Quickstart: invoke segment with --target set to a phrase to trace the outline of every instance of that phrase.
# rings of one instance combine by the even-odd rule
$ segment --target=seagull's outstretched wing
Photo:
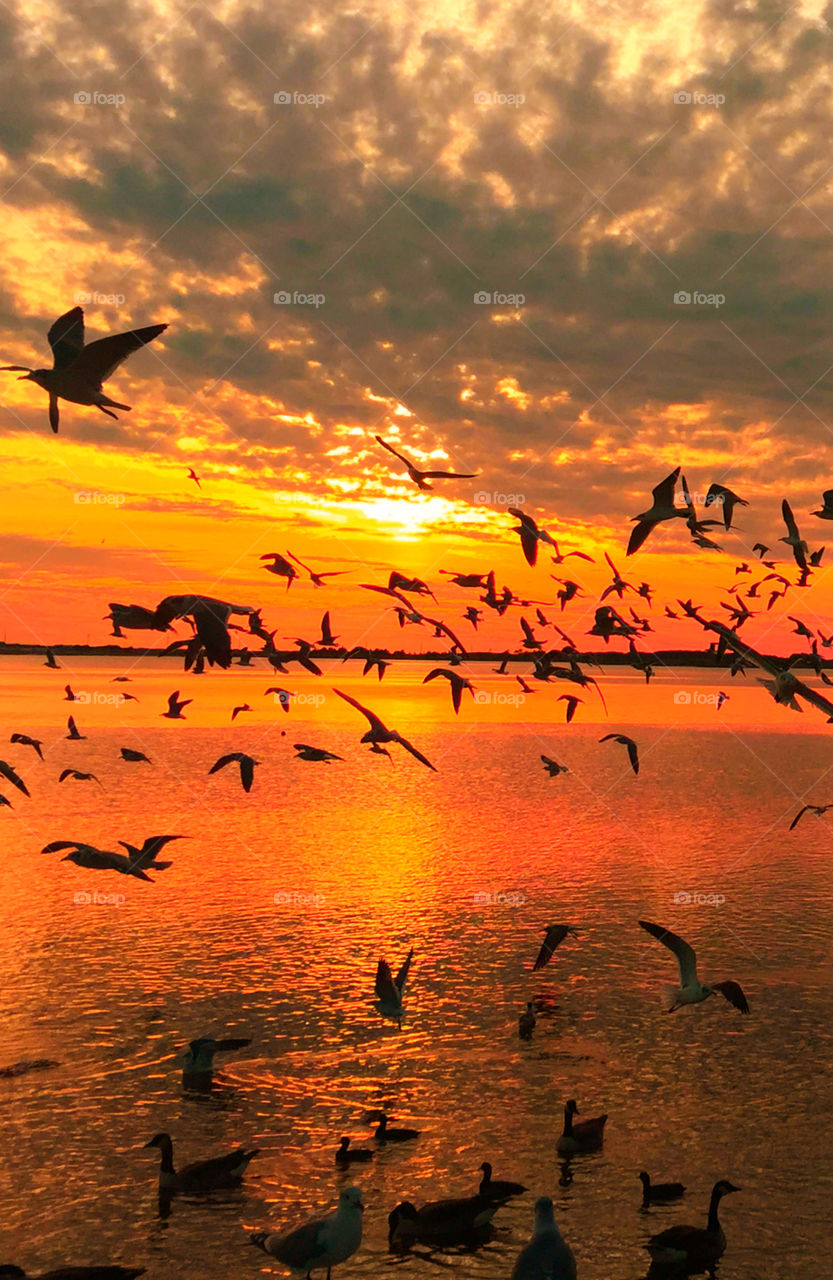
[[[440,478],[475,478],[480,473],[457,473],[446,471],[438,471],[433,471],[421,472],[425,478],[435,479]]]
[[[399,744],[415,758],[433,772],[437,772],[436,768],[426,757],[398,732],[391,733],[391,740]]]
[[[167,324],[158,324],[131,331],[105,337],[85,346],[73,362],[75,371],[84,375],[95,385],[105,381],[129,355],[156,338],[167,328]]]
[[[682,938],[670,931],[656,924],[640,920],[639,925],[657,940],[673,952],[677,959],[679,967],[681,984],[684,987],[697,980],[696,963],[696,954],[693,948]]]
[[[519,528],[515,531],[519,533],[523,552],[528,564],[533,567],[536,562],[538,549],[537,526],[524,512],[516,508],[508,508],[509,513],[520,522]]]
[[[401,991],[394,982],[391,970],[387,961],[380,958],[377,967],[375,982],[375,994],[380,1001],[396,1005],[401,1004]]]
[[[571,931],[571,926],[560,924],[549,926],[546,931],[544,939],[533,966],[533,971],[537,971],[543,968],[548,963],[557,947]]]
[[[332,690],[340,697],[351,705],[365,716],[369,723],[372,730],[380,730],[386,733],[389,731],[378,716],[360,704],[357,700],[337,689]]]
[[[728,1002],[744,1014],[749,1014],[750,1011],[747,999],[741,987],[737,982],[731,980],[712,984],[713,990],[720,992]]]
[[[411,948],[398,973],[395,979],[395,985],[401,996],[408,976],[413,955],[413,948]]]
[[[376,435],[375,438],[378,443],[399,460],[408,468],[412,465],[403,455],[398,452],[380,436]]]
[[[53,356],[55,370],[64,369],[75,361],[84,348],[84,324],[83,311],[80,306],[76,306],[55,321],[48,332],[47,337]]]
[[[4,761],[0,760],[0,774],[4,777],[14,786],[24,794],[28,796],[30,794],[26,785],[11,765]]]
[[[232,763],[239,763],[239,753],[230,753],[221,757],[213,764],[209,770],[209,775],[213,774]]]

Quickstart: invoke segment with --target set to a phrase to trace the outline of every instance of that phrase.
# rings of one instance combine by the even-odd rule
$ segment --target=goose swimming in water
[[[715,1183],[711,1195],[706,1228],[687,1225],[673,1226],[651,1237],[647,1247],[654,1262],[663,1265],[708,1267],[720,1258],[726,1247],[726,1238],[718,1216],[718,1209],[721,1199],[727,1194],[742,1190],[727,1180],[721,1180]]]
[[[536,1020],[532,1001],[528,1001],[526,1009],[519,1017],[518,1022],[518,1033],[520,1038],[529,1040],[531,1038],[536,1024]]]
[[[216,1053],[233,1051],[251,1045],[251,1038],[223,1038],[218,1040],[211,1037],[203,1037],[191,1041],[184,1056],[182,1066],[182,1082],[184,1087],[195,1089],[210,1087],[213,1081],[214,1059]]]
[[[655,1202],[665,1202],[682,1197],[685,1191],[685,1186],[680,1183],[668,1183],[652,1184],[649,1173],[643,1171],[638,1175],[643,1187],[643,1207]]]
[[[218,1189],[236,1186],[242,1179],[249,1163],[260,1150],[239,1148],[225,1155],[189,1164],[179,1171],[175,1170],[173,1162],[173,1143],[168,1133],[158,1133],[144,1145],[144,1149],[158,1148],[161,1154],[159,1184],[160,1192],[170,1194],[178,1192],[189,1194],[199,1194]]]
[[[556,1148],[559,1154],[567,1155],[579,1152],[596,1150],[602,1147],[607,1114],[574,1123],[574,1116],[579,1114],[575,1100],[569,1100],[564,1107],[564,1126],[562,1134],[558,1140]]]
[[[409,1244],[413,1242],[450,1244],[464,1241],[486,1229],[503,1202],[477,1195],[471,1197],[446,1199],[428,1203],[418,1210],[410,1201],[400,1202],[388,1216],[388,1239],[390,1248]]]
[[[669,1005],[668,1012],[672,1012],[683,1005],[699,1003],[718,992],[734,1007],[746,1015],[750,1012],[748,1002],[742,989],[738,983],[732,980],[708,985],[700,983],[697,975],[695,950],[682,938],[658,925],[647,921],[639,921],[640,927],[674,953],[678,962],[681,986],[668,992]]]
[[[394,1128],[389,1127],[388,1122],[390,1118],[387,1114],[381,1113],[374,1136],[377,1140],[385,1142],[402,1142],[417,1139],[421,1132],[414,1129],[398,1127]]]
[[[511,1280],[576,1280],[577,1273],[575,1259],[569,1246],[563,1238],[555,1222],[553,1202],[549,1196],[538,1198],[535,1205],[533,1233],[528,1243],[520,1253],[513,1268]]]
[[[252,1233],[251,1242],[270,1256],[276,1258],[296,1274],[309,1276],[312,1271],[326,1268],[329,1280],[332,1268],[351,1257],[359,1248],[362,1238],[362,1220],[363,1204],[359,1187],[349,1187],[341,1193],[337,1209],[324,1216],[311,1220],[299,1227],[281,1234],[277,1234],[264,1231]]]
[[[496,1180],[492,1178],[492,1166],[488,1161],[484,1161],[480,1166],[483,1176],[479,1186],[479,1194],[490,1199],[504,1200],[524,1193],[527,1189],[523,1184],[506,1180]]]
[[[339,1146],[335,1154],[335,1163],[341,1165],[349,1165],[353,1163],[368,1162],[373,1158],[375,1153],[372,1149],[360,1148],[350,1149],[350,1138],[345,1136],[340,1139]]]

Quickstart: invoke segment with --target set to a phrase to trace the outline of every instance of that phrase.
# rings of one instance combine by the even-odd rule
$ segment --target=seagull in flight
[[[85,735],[82,735],[78,730],[73,716],[71,714],[68,718],[67,724],[68,732],[66,736],[69,739],[74,741],[85,740]]]
[[[334,576],[340,576],[353,571],[336,571],[318,572],[314,571],[291,552],[287,552],[288,556],[292,560],[307,572],[313,585],[317,588],[325,586],[324,579]],[[274,567],[265,566],[272,572],[278,572]],[[283,560],[283,557],[277,557],[278,560]]]
[[[593,557],[585,553],[578,551],[570,551],[565,553],[561,553],[557,542],[554,539],[551,544],[554,549],[555,553],[551,558],[553,564],[560,565],[568,558],[572,556],[594,563]]]
[[[44,665],[52,669],[59,669],[59,665],[51,648],[47,647],[45,651],[46,656]]]
[[[0,760],[0,775],[13,785],[17,789],[27,796],[30,794],[26,785],[11,765],[4,761]]]
[[[31,380],[47,392],[49,397],[49,421],[53,432],[57,434],[59,426],[59,399],[82,405],[93,405],[112,418],[117,419],[113,409],[129,411],[131,407],[111,399],[103,392],[102,385],[131,353],[157,338],[168,326],[164,323],[110,336],[85,345],[83,308],[77,306],[57,319],[48,331],[47,339],[53,355],[53,369],[30,369],[25,366],[3,366],[3,370],[21,372],[25,376],[21,380]]]
[[[377,435],[375,438],[377,442],[404,465],[411,479],[420,490],[430,490],[434,487],[426,481],[433,479],[451,479],[474,478],[480,473],[456,473],[438,470],[421,470],[402,454],[395,449],[381,437]]]
[[[435,668],[424,677],[423,684],[440,677],[446,678],[449,682],[451,689],[452,702],[456,715],[460,709],[463,690],[468,690],[474,698],[475,690],[470,680],[461,676],[456,672],[441,668]]]
[[[333,689],[336,694],[360,712],[368,720],[370,727],[361,739],[363,743],[367,742],[379,745],[390,743],[396,743],[400,745],[413,756],[430,770],[436,771],[435,766],[405,738],[396,731],[390,730],[377,715],[361,705],[358,701],[337,689]]]
[[[55,841],[42,848],[42,853],[50,853],[68,849],[72,850],[62,859],[88,870],[110,870],[153,883],[150,876],[128,856],[105,850],[100,850],[88,844],[72,841]]]
[[[615,592],[621,600],[626,589],[636,590],[632,585],[624,580],[607,552],[604,557],[613,573],[613,580],[609,586],[605,588],[600,597],[601,602],[611,593]]]
[[[792,821],[788,830],[792,831],[806,813],[811,812],[820,818],[826,812],[833,807],[833,804],[818,805],[812,804],[808,804],[803,807]]]
[[[741,498],[730,489],[714,481],[710,486],[705,498],[704,506],[707,508],[716,503],[722,507],[724,526],[727,531],[730,529],[735,505],[748,506],[749,502]]]
[[[10,738],[10,743],[29,746],[35,751],[41,760],[43,760],[42,744],[42,740],[37,740],[27,735],[19,733],[13,733]]]
[[[152,761],[143,753],[134,749],[123,747],[120,750],[121,757],[126,762],[144,762],[152,765]]]
[[[547,531],[539,527],[534,519],[519,508],[508,507],[509,514],[518,520],[520,524],[512,531],[519,535],[523,552],[528,564],[532,566],[536,565],[538,550],[538,542],[545,542],[557,551],[557,545]]]
[[[138,605],[110,603],[110,614],[115,627],[136,630],[171,631],[173,622],[185,618],[189,620],[196,634],[193,641],[187,646],[185,666],[189,669],[200,650],[204,651],[210,665],[227,669],[231,664],[231,641],[228,630],[230,615],[241,614],[251,616],[257,612],[252,606],[234,604],[208,596],[189,594],[165,597],[153,610]]]
[[[822,507],[818,510],[811,512],[812,515],[825,520],[833,520],[833,488],[822,493]]]
[[[292,746],[297,753],[295,758],[310,762],[320,762],[329,763],[333,761],[343,761],[343,758],[325,749],[312,746],[308,744],[297,743]]]
[[[101,786],[100,779],[92,773],[84,772],[71,768],[65,768],[61,773],[59,779],[59,784],[68,779],[83,781],[93,780],[97,782]]]
[[[627,557],[634,554],[642,545],[655,527],[663,521],[678,517],[687,518],[687,510],[676,506],[674,501],[676,484],[682,468],[678,467],[652,490],[653,506],[631,519],[637,522],[631,532],[626,553]]]
[[[195,482],[197,486],[201,488],[201,484],[200,479],[193,468],[188,469],[188,474],[187,478]]]
[[[251,792],[254,776],[254,769],[260,762],[243,752],[235,752],[221,756],[209,770],[209,775],[213,774],[232,763],[239,764],[241,782],[245,793]]]
[[[169,695],[168,701],[168,711],[161,713],[164,718],[177,719],[186,719],[182,714],[183,708],[191,703],[193,699],[180,700],[178,690]]]
[[[566,765],[562,765],[553,759],[541,753],[540,758],[544,765],[545,772],[551,777],[556,777],[561,773],[566,773],[570,771]]]
[[[788,501],[785,498],[782,502],[782,514],[787,530],[787,537],[783,537],[778,540],[791,547],[796,563],[803,573],[808,571],[807,554],[808,549],[806,541],[802,540],[792,511]]]
[[[578,931],[575,927],[565,924],[552,924],[546,928],[543,941],[533,966],[533,971],[537,971],[546,966],[556,949],[569,935],[578,936]]]
[[[599,740],[601,743],[609,741],[614,741],[626,747],[627,748],[629,761],[634,774],[638,775],[639,771],[639,763],[637,743],[631,738],[622,734],[610,733]]]
[[[247,703],[245,703],[234,707],[231,714],[231,720],[234,721],[238,715],[243,712],[251,712],[252,710],[251,706]]]
[[[413,955],[412,947],[394,979],[389,963],[383,958],[379,959],[375,981],[375,992],[377,999],[377,1008],[384,1017],[392,1018],[401,1024],[403,1009],[404,988],[409,972]]]
[[[583,703],[583,699],[572,695],[563,694],[558,697],[556,701],[563,701],[567,704],[566,709],[566,723],[570,723],[573,719],[578,704]]]
[[[670,1002],[669,1013],[686,1004],[698,1003],[718,992],[731,1004],[744,1014],[749,1014],[749,1007],[745,994],[736,981],[726,981],[709,985],[701,984],[697,976],[695,951],[685,940],[656,924],[639,920],[640,927],[674,953],[678,961],[680,977],[680,988],[669,992]]]
[[[65,696],[63,700],[68,701],[74,701],[79,700],[77,696],[74,692],[68,683],[65,687]]]

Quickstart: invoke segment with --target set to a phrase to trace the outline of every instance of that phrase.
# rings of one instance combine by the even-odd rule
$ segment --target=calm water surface
[[[436,1262],[387,1254],[386,1217],[395,1202],[474,1193],[483,1159],[531,1191],[498,1213],[496,1238],[476,1254],[446,1260],[463,1276],[507,1277],[530,1228],[534,1196],[549,1193],[584,1280],[637,1280],[647,1273],[647,1236],[677,1221],[703,1222],[712,1181],[726,1176],[744,1189],[722,1206],[729,1246],[718,1268],[721,1280],[811,1280],[830,1275],[833,1018],[831,824],[808,816],[792,834],[788,822],[806,800],[833,800],[833,739],[821,716],[778,708],[752,679],[743,685],[709,672],[662,673],[648,689],[635,673],[600,672],[610,716],[590,691],[568,727],[558,685],[515,704],[516,684],[473,671],[482,702],[467,697],[455,720],[444,681],[421,688],[423,668],[402,664],[379,685],[351,665],[331,667],[320,681],[248,669],[193,678],[171,663],[72,659],[57,673],[21,657],[1,666],[3,756],[22,772],[33,794],[0,811],[3,1065],[27,1058],[56,1058],[59,1067],[0,1082],[0,1126],[4,1147],[0,1257],[35,1273],[65,1262],[145,1264],[148,1280],[244,1277],[281,1272],[247,1243],[250,1229],[287,1226],[332,1203],[348,1180],[361,1183],[366,1205],[364,1245],[338,1276],[435,1275]],[[181,1199],[160,1219],[155,1192],[158,1154],[140,1148],[158,1129],[170,1130],[181,1165],[244,1144],[261,1148],[241,1189],[206,1201]],[[636,926],[642,917],[676,928],[698,948],[703,978],[741,980],[753,1010],[745,1019],[719,998],[667,1017],[660,996],[676,974],[672,957]],[[174,866],[150,884],[81,869],[38,851],[50,839],[80,839],[108,848],[164,831],[191,837],[170,847]],[[380,1107],[423,1132],[417,1143],[379,1152],[370,1166],[341,1175],[332,1160],[339,1136],[369,1137],[368,1111]],[[227,1057],[211,1097],[182,1094],[179,1061],[186,1041],[203,1034],[252,1036],[252,1046]],[[440,770],[435,776],[394,747],[392,762],[358,745],[365,721],[330,693],[336,683],[411,737]],[[574,1159],[567,1178],[554,1150],[565,1099],[575,1096],[584,1114],[609,1113],[604,1152]],[[373,1011],[373,976],[380,953],[397,965],[412,944],[415,952],[402,1031]],[[683,1202],[641,1213],[639,1169],[688,1184]],[[530,973],[543,925],[563,919],[582,929],[541,974]],[[228,750],[247,750],[262,762],[248,797],[231,770],[207,777],[213,760]],[[293,741],[322,745],[347,758],[328,767],[293,760]],[[638,738],[643,762],[636,779],[620,747],[597,740],[614,729]],[[527,999],[535,999],[539,1021],[531,1043],[519,1043],[515,1022]],[[159,718],[175,687],[196,700],[181,724]],[[301,692],[288,716],[263,691],[275,683]],[[44,738],[45,762],[7,739],[14,730]],[[96,772],[103,784],[56,781],[65,766]],[[550,781],[538,761],[543,750],[572,771]],[[146,750],[154,766],[120,762],[121,745]],[[72,744],[62,736],[71,710],[87,740]],[[117,708],[111,697],[121,687],[141,700]],[[230,724],[231,707],[247,701],[254,709]],[[83,701],[61,702],[67,678]],[[731,697],[717,714],[713,696],[719,686]],[[110,682],[128,669],[132,684]]]

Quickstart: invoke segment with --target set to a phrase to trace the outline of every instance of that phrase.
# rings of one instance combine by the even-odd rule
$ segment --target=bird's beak
[[[31,380],[31,373],[27,373],[18,378],[18,380]]]
[[[146,1149],[154,1147],[156,1145],[153,1139],[142,1145],[142,1149]]]

